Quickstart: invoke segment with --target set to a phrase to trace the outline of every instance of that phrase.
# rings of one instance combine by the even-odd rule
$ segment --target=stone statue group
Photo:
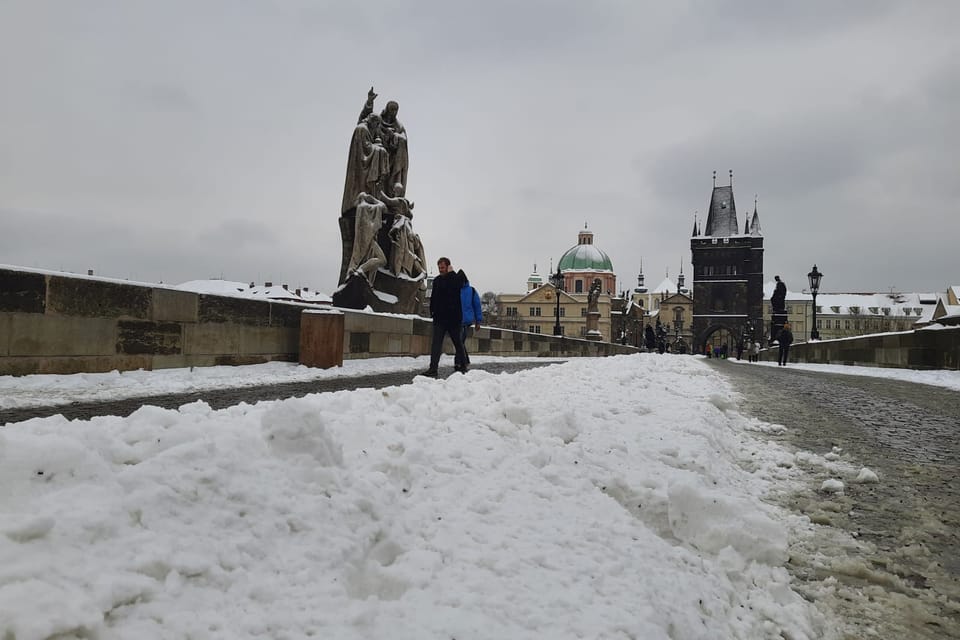
[[[341,286],[352,278],[363,278],[372,289],[378,275],[385,273],[391,278],[419,282],[414,288],[395,285],[390,293],[401,298],[420,288],[419,283],[426,278],[426,263],[423,246],[412,225],[414,204],[406,196],[409,161],[407,132],[397,117],[399,107],[396,101],[389,101],[379,115],[373,111],[377,95],[371,86],[351,139],[341,211],[341,230],[344,240],[344,254],[340,277]],[[398,311],[412,311],[411,302],[400,299]]]

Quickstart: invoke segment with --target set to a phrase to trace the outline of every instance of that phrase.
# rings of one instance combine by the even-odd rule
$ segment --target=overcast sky
[[[445,254],[483,291],[521,292],[535,262],[542,275],[573,244],[585,222],[614,264],[619,288],[634,286],[641,259],[648,286],[691,269],[689,242],[695,211],[706,212],[715,169],[722,185],[732,168],[740,225],[756,194],[765,241],[765,279],[780,273],[792,290],[801,290],[814,261],[824,273],[823,291],[937,291],[960,282],[960,2],[812,1],[685,2],[508,0],[337,3],[305,0],[0,1],[0,263],[168,283],[211,277],[335,289],[341,256],[338,222],[350,136],[370,85],[379,93],[376,109],[395,99],[410,140],[409,198],[416,202],[414,222],[431,264]]]

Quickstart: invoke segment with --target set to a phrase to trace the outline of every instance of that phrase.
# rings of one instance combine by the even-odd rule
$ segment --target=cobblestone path
[[[845,621],[844,638],[923,639],[960,638],[960,395],[956,391],[900,381],[711,360],[711,365],[726,374],[744,398],[740,410],[764,421],[786,426],[784,433],[774,437],[790,447],[824,455],[839,446],[840,462],[871,468],[881,478],[879,483],[859,484],[847,482],[842,496],[819,493],[825,470],[811,467],[808,489],[785,499],[788,507],[809,515],[812,521],[822,525],[806,547],[794,548],[789,567],[805,596],[827,605]]]
[[[409,384],[418,374],[417,370],[362,376],[330,378],[307,382],[299,382],[253,387],[231,388],[176,394],[133,398],[103,402],[70,404],[53,406],[0,410],[0,426],[33,418],[61,414],[68,419],[87,419],[100,415],[128,416],[142,406],[151,405],[166,408],[176,408],[201,399],[216,410],[244,402],[251,404],[255,402],[299,397],[309,394],[364,388],[379,388]],[[543,363],[531,362],[480,363],[470,366],[473,371],[482,370],[491,373],[511,373],[557,363],[552,361]],[[452,366],[439,368],[440,377],[463,374],[455,372]]]

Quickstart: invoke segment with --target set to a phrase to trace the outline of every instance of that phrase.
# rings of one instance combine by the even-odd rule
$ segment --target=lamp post
[[[817,327],[817,312],[816,299],[823,273],[819,272],[816,264],[813,265],[812,271],[807,274],[809,285],[813,300],[812,327],[810,335],[811,340],[818,340],[820,336]]]
[[[560,292],[562,291],[563,283],[563,276],[558,265],[556,273],[552,274],[550,277],[551,284],[556,288],[556,309],[555,318],[554,335],[558,336],[562,335],[562,328],[560,324]]]

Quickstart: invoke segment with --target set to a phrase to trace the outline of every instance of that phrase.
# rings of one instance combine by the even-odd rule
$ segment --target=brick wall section
[[[960,369],[960,326],[935,330],[924,330],[809,343],[797,343],[790,348],[790,361],[800,362],[922,369]],[[766,351],[766,359],[775,361],[777,351],[775,347]]]
[[[315,310],[317,306],[203,294],[95,278],[0,269],[0,375],[42,373],[68,373],[198,366],[252,364],[278,360],[295,362],[299,359],[300,319],[304,310]],[[414,356],[430,354],[431,322],[421,318],[344,310],[343,357],[347,359],[392,356]],[[631,347],[485,327],[469,336],[466,344],[471,353],[494,355],[599,356],[637,352]]]

